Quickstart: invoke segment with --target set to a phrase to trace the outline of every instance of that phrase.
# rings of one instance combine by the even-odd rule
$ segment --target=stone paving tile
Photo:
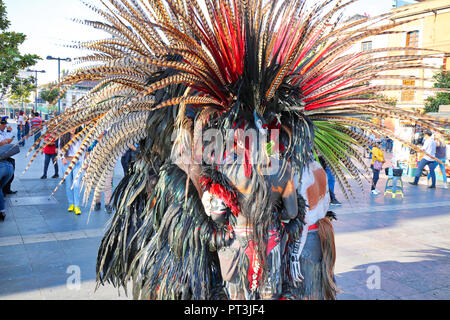
[[[398,298],[404,297],[407,296],[417,295],[421,293],[420,291],[408,285],[408,283],[403,282],[387,278],[388,277],[382,277],[381,280],[381,286],[382,290]]]
[[[407,301],[416,300],[441,300],[436,298],[436,297],[429,293],[419,293],[419,294],[402,297],[401,296],[401,300],[409,300]],[[448,298],[449,297],[445,298],[447,300]]]
[[[36,282],[35,284],[36,279],[34,275],[30,273],[26,276],[2,281],[0,288],[0,297],[1,299],[3,295],[13,294],[11,293],[25,292],[31,290],[36,290]]]
[[[32,300],[34,301],[39,300],[43,300],[43,296],[41,294],[40,290],[29,290],[31,291],[17,292],[2,294],[0,292],[0,300],[13,301],[18,301],[16,300],[23,301],[27,301]]]
[[[407,279],[409,280],[399,279],[407,285],[415,289],[421,293],[427,292],[436,289],[440,289],[446,287],[448,284],[448,278],[446,275],[445,277],[438,274],[427,274],[429,275],[422,274],[418,274],[415,279]],[[450,295],[446,297],[450,300]],[[449,293],[448,291],[447,289],[447,293]]]
[[[399,300],[399,298],[381,289],[370,289],[366,287],[368,286],[356,286],[348,289],[348,291],[344,293],[351,296],[351,297],[355,297],[359,300]],[[344,299],[342,299],[339,295],[338,299],[340,300],[345,300],[345,296],[344,295]]]
[[[61,241],[66,240],[71,240],[82,239],[87,237],[86,233],[82,230],[78,231],[60,232],[54,232],[53,234],[57,240]]]
[[[0,282],[26,277],[32,272],[32,268],[30,264],[26,263],[27,264],[20,265],[16,265],[12,267],[11,266],[3,265],[0,268]]]
[[[450,300],[450,287],[442,287],[444,288],[435,289],[425,292],[414,295],[413,295],[402,297],[403,300]]]
[[[5,269],[9,269],[14,268],[17,266],[29,265],[30,261],[26,252],[25,253],[21,253],[13,255],[3,255],[1,258],[0,268],[0,272]]]
[[[61,246],[56,242],[42,242],[40,243],[32,243],[24,245],[27,251],[28,256],[32,265],[45,265],[53,261],[61,260],[65,258],[65,254]]]
[[[2,258],[3,259],[4,256],[11,256],[21,254],[26,254],[26,251],[22,243],[20,243],[16,245],[8,245],[0,246],[0,262]]]
[[[40,233],[42,234],[38,234],[24,235],[22,237],[24,245],[25,244],[39,243],[46,242],[51,242],[56,241],[56,238],[54,234],[52,233]]]
[[[43,273],[36,274],[35,281],[38,288],[42,291],[46,289],[47,288],[52,287],[65,286],[68,281],[70,282],[70,274],[66,272],[68,268],[52,268],[51,272]]]
[[[20,233],[16,222],[13,217],[9,216],[7,216],[5,220],[5,221],[0,224],[0,233],[2,237],[2,239],[8,237],[13,237],[20,236]],[[1,247],[1,242],[0,245]]]

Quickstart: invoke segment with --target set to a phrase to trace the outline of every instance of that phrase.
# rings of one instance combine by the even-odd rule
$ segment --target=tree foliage
[[[49,89],[45,89],[41,90],[40,94],[40,98],[45,101],[49,103],[49,104],[54,103],[57,98],[59,93],[58,88],[47,88]]]
[[[12,103],[28,103],[31,101],[28,99],[30,96],[32,91],[36,89],[33,79],[20,79],[16,81],[15,81],[11,88],[11,93],[9,97],[9,102]]]
[[[435,112],[439,112],[439,106],[444,105],[450,105],[450,93],[442,92],[438,92],[435,97],[428,97],[425,106],[425,113]],[[450,75],[448,71],[443,71],[434,75],[433,78],[435,82],[433,86],[436,88],[450,88]]]
[[[41,59],[38,55],[32,54],[20,54],[19,47],[26,39],[26,35],[20,33],[9,31],[10,22],[7,18],[6,6],[2,0],[0,0],[0,97],[3,97],[10,89],[12,94],[17,93],[14,91],[26,84],[23,79],[19,79],[19,71],[36,64],[37,60]],[[31,77],[25,81],[28,82],[32,82],[34,77]]]

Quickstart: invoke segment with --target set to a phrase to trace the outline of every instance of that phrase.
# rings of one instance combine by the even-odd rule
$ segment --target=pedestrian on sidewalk
[[[19,146],[24,146],[26,142],[22,141],[21,140],[25,138],[25,127],[24,112],[22,111],[20,111],[17,120],[17,132],[18,130],[17,137],[18,141],[20,141]]]
[[[133,161],[137,153],[139,147],[136,143],[136,145],[131,145],[129,149],[122,155],[121,159],[121,163],[123,170],[125,176],[128,172],[130,163]]]
[[[9,117],[2,117],[0,121],[0,145],[9,144],[13,143],[14,137],[12,131],[12,127],[8,125],[7,118]],[[5,159],[6,161],[10,162],[13,167],[13,172],[12,176],[8,182],[4,185],[2,189],[4,195],[16,194],[18,192],[16,191],[12,191],[11,189],[11,185],[14,179],[15,163],[15,159],[11,157],[9,157]]]
[[[112,209],[111,202],[113,190],[113,178],[114,170],[110,171],[112,172],[109,172],[106,178],[104,190],[103,189],[104,196],[105,212],[109,214],[113,213],[112,212]],[[104,133],[100,135],[98,139],[94,141],[94,143],[89,147],[87,152],[86,153],[86,157],[95,147],[98,143],[104,136],[106,134],[106,130]],[[96,197],[95,202],[95,206],[94,210],[98,212],[101,208],[101,193]],[[86,170],[88,168],[86,167],[82,169]]]
[[[79,160],[74,167],[65,180],[66,194],[69,206],[68,212],[73,212],[77,215],[81,215],[80,202],[80,179],[74,180],[78,173],[81,167],[81,163],[83,162],[83,155],[81,155]],[[72,143],[65,154],[61,154],[61,160],[64,172],[68,169],[73,158],[77,153],[81,146],[82,142],[81,140]],[[79,128],[71,130],[70,132],[62,136],[59,143],[60,149],[64,148],[65,145],[71,141],[74,136],[82,130],[80,126]]]
[[[41,118],[38,112],[34,112],[36,113],[33,113],[33,116],[30,121],[31,123],[31,128],[32,132],[34,129],[34,144],[40,138],[41,134],[42,119]],[[40,142],[35,148],[35,150],[38,150],[40,146]]]
[[[331,171],[331,170],[324,160],[323,156],[319,156],[319,161],[322,167],[325,169],[327,176],[330,198],[331,199],[330,204],[338,206],[342,203],[338,201],[336,197],[334,192],[335,184],[335,178]]]
[[[373,176],[371,189],[371,193],[375,195],[381,194],[380,193],[376,188],[377,183],[379,179],[380,172],[385,161],[383,151],[382,153],[380,142],[376,142],[374,147],[372,149],[372,153],[371,151],[372,157],[371,168],[373,172]]]
[[[421,149],[422,151],[427,152],[420,161],[417,170],[414,182],[408,182],[412,185],[418,185],[418,182],[422,174],[422,172],[425,166],[428,166],[431,175],[432,185],[428,188],[436,188],[436,176],[434,171],[436,167],[437,163],[434,159],[429,156],[435,157],[436,151],[436,143],[432,137],[432,133],[430,131],[426,131],[424,135],[424,143]]]
[[[387,140],[387,152],[392,153],[393,149],[393,141],[392,139],[388,137]]]
[[[3,189],[13,175],[14,169],[12,165],[9,161],[5,160],[0,160],[0,221],[4,221],[6,217],[5,208],[5,201],[4,196]]]
[[[442,175],[444,186],[444,188],[448,188],[447,182],[447,178],[446,174],[445,165],[447,159],[446,156],[446,145],[442,136],[441,135],[437,135],[435,139],[434,139],[436,143],[436,149],[435,158],[439,159],[442,163],[442,164],[436,161],[436,166],[439,166]],[[430,171],[427,177],[428,182],[432,176],[431,171]]]
[[[5,139],[2,141],[0,141],[0,221],[4,221],[6,217],[5,208],[5,202],[3,189],[10,180],[14,172],[14,168],[12,163],[7,159],[20,152],[19,148],[11,144],[12,139]]]
[[[59,162],[55,161],[58,151],[58,139],[53,139],[52,142],[44,147],[43,152],[45,156],[44,165],[44,170],[43,175],[40,179],[47,179],[47,173],[50,162],[50,161],[53,163],[54,167],[54,174],[51,178],[59,178],[59,170],[58,163]],[[48,141],[50,135],[49,135],[44,138]]]
[[[29,117],[26,113],[23,115],[24,123],[24,136],[27,140],[28,139],[30,131],[30,121]],[[25,143],[25,141],[22,142]]]

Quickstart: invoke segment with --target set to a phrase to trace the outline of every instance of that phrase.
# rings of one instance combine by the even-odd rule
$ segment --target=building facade
[[[450,71],[450,0],[424,0],[417,3],[396,8],[392,10],[395,15],[391,23],[408,22],[393,29],[401,32],[388,35],[388,47],[397,47],[424,48],[438,50],[442,53],[434,53],[427,51],[419,52],[424,55],[423,64],[433,67],[435,69],[423,68],[415,71],[404,69],[402,74],[405,78],[401,80],[397,80],[387,81],[387,84],[400,85],[415,87],[433,87],[433,74],[445,70]],[[427,97],[435,95],[432,91],[411,89],[411,90],[396,91],[386,92],[386,95],[396,99],[398,107],[418,111],[423,111],[424,105]],[[407,54],[414,51],[414,49],[393,53],[391,54]],[[407,13],[403,9],[408,9]]]

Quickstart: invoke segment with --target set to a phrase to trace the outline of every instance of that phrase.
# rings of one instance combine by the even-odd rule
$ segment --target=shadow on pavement
[[[375,262],[354,267],[352,271],[347,272],[336,275],[337,284],[343,293],[338,294],[338,300],[396,300],[400,299],[411,300],[450,300],[450,287],[448,281],[450,277],[450,250],[446,248],[435,247],[428,250],[411,251],[410,259],[417,259],[417,261],[408,262],[388,261]]]

